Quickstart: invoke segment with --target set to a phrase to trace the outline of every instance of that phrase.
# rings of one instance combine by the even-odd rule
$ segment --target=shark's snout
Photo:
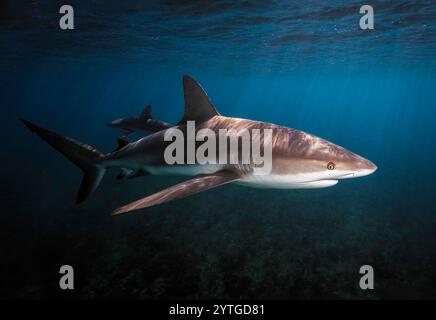
[[[372,162],[371,161],[361,157],[354,167],[352,171],[352,173],[345,175],[347,176],[342,177],[342,179],[349,178],[354,178],[361,177],[369,175],[373,173],[377,170],[377,166]]]
[[[377,166],[372,162],[366,159],[364,159],[358,170],[354,173],[354,177],[360,177],[369,175],[373,173],[377,170]]]
[[[362,157],[355,155],[353,155],[353,160],[348,163],[347,168],[347,169],[341,172],[340,170],[340,176],[337,176],[337,179],[345,179],[356,178],[365,176],[369,175],[373,173],[377,170],[377,166],[372,162]]]

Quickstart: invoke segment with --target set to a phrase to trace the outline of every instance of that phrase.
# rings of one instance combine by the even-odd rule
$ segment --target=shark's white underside
[[[277,189],[305,189],[324,188],[328,187],[333,186],[338,183],[338,180],[331,179],[319,180],[311,180],[301,181],[302,177],[298,177],[295,175],[263,175],[265,176],[257,175],[252,175],[247,177],[236,182],[236,183],[247,186],[256,188]]]
[[[303,189],[324,188],[336,185],[339,181],[335,178],[343,178],[351,174],[347,172],[336,171],[334,174],[328,175],[324,172],[317,173],[297,174],[280,175],[276,174],[261,175],[249,174],[242,176],[240,180],[235,181],[235,183],[250,187],[259,188],[290,189]],[[144,170],[154,175],[183,175],[194,176],[202,174],[211,174],[225,169],[224,165],[213,164],[215,165],[207,165],[163,166],[158,167],[152,166],[144,167]]]

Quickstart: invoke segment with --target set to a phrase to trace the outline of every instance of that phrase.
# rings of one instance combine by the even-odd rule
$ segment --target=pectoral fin
[[[212,174],[202,175],[187,181],[178,184],[146,197],[116,209],[112,215],[116,215],[153,206],[175,200],[184,198],[221,185],[237,180],[241,177],[237,174],[229,171],[222,171]]]

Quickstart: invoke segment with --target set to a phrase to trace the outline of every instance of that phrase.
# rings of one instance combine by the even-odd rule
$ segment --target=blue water
[[[2,143],[0,237],[2,253],[1,274],[9,275],[0,286],[0,298],[74,297],[79,298],[300,298],[436,298],[436,218],[435,213],[436,145],[434,129],[436,118],[436,5],[431,1],[374,1],[375,30],[359,30],[359,1],[338,1],[329,5],[321,1],[267,3],[263,1],[237,2],[182,1],[118,3],[114,1],[72,2],[76,15],[76,30],[62,32],[58,27],[58,5],[50,1],[27,2],[19,1],[0,5],[0,107]],[[140,114],[146,104],[152,104],[154,118],[176,123],[183,113],[181,76],[188,73],[200,82],[221,114],[276,123],[313,133],[368,158],[379,167],[372,176],[341,181],[336,187],[316,190],[258,190],[232,184],[179,201],[117,218],[109,217],[112,209],[185,179],[181,177],[146,177],[125,182],[115,180],[115,172],[110,173],[89,201],[81,205],[74,205],[81,172],[22,126],[20,116],[109,152],[114,149],[118,132],[104,125],[112,119]],[[58,291],[58,267],[70,263],[81,275],[73,294]],[[360,291],[358,269],[365,264],[374,266],[376,290]]]

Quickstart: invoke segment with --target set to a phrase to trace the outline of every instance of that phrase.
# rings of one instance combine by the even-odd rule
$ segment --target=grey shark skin
[[[152,133],[167,129],[174,126],[163,121],[158,120],[154,119],[151,115],[151,107],[149,104],[140,115],[138,118],[132,117],[128,117],[115,120],[106,124],[110,127],[119,128],[123,130],[125,134],[129,134],[133,132],[141,132]]]
[[[172,142],[164,141],[165,131],[160,131],[131,143],[123,142],[116,151],[105,155],[90,146],[39,127],[25,120],[22,120],[27,127],[81,168],[85,175],[77,197],[77,202],[82,202],[95,190],[109,167],[116,167],[141,175],[149,174],[160,175],[170,174],[196,176],[191,179],[116,209],[113,214],[119,214],[149,207],[182,198],[228,183],[233,182],[253,187],[291,189],[322,188],[335,185],[339,180],[364,176],[373,173],[377,168],[372,162],[337,145],[316,136],[297,130],[269,123],[221,116],[217,111],[200,85],[189,76],[184,76],[183,81],[185,104],[185,114],[175,127],[186,133],[188,120],[196,121],[196,131],[207,127],[217,134],[219,129],[235,129],[234,133],[241,129],[272,129],[272,165],[270,173],[266,175],[253,175],[253,165],[241,164],[182,164],[168,165],[164,159],[164,150]]]

